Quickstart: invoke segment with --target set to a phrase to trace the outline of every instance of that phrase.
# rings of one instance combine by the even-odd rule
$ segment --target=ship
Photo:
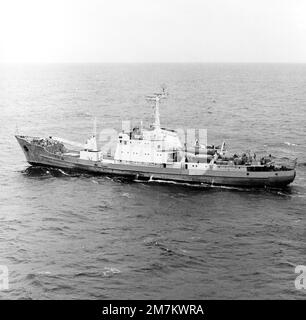
[[[146,97],[148,101],[153,101],[154,117],[154,122],[146,128],[142,125],[123,129],[118,133],[115,150],[112,154],[97,148],[97,138],[96,129],[84,145],[79,150],[70,148],[64,143],[64,139],[56,138],[51,136],[44,138],[15,134],[16,138],[25,155],[27,162],[33,166],[54,167],[68,170],[85,172],[93,174],[124,177],[136,181],[167,182],[213,186],[256,187],[273,187],[280,188],[285,187],[294,181],[296,174],[296,166],[297,160],[279,159],[270,155],[258,158],[250,153],[232,154],[226,149],[224,142],[218,146],[202,144],[196,139],[192,146],[182,142],[177,131],[162,127],[160,123],[160,102],[167,97],[168,93],[163,89],[161,93],[157,93]]]

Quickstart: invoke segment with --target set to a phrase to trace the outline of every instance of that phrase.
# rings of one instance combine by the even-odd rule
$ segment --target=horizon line
[[[145,61],[141,62],[123,61],[77,61],[73,62],[65,61],[60,61],[30,62],[31,61],[23,62],[15,62],[11,61],[7,62],[0,61],[0,65],[35,65],[48,64],[52,65],[53,64],[306,64],[306,62],[278,61],[280,62],[274,61],[246,61],[242,62],[236,61],[217,61],[213,62],[209,61],[180,61],[176,62],[170,61]]]

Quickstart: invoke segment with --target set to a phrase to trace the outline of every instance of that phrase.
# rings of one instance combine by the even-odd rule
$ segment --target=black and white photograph
[[[303,300],[306,296],[306,233],[305,229],[306,185],[306,1],[299,0],[0,0],[0,300],[100,300],[99,314],[106,319],[119,315],[129,318],[153,315],[197,315],[205,318],[205,300]],[[132,300],[147,301],[142,310],[132,304]],[[120,301],[131,301],[130,307],[120,307]]]

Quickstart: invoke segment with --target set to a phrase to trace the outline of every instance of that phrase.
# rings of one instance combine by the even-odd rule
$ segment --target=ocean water
[[[306,290],[295,290],[295,266],[306,264],[305,228],[306,200],[306,65],[254,64],[53,64],[47,65],[1,65],[0,71],[0,264],[9,267],[9,290],[0,291],[0,299],[180,299],[229,299],[233,298],[260,299],[302,299],[306,297]],[[128,182],[110,177],[75,174],[71,175],[62,170],[29,167],[14,137],[16,126],[21,134],[43,136],[51,135],[82,143],[92,132],[92,120],[96,115],[99,131],[109,128],[120,129],[122,119],[148,122],[152,120],[152,107],[144,99],[145,95],[156,92],[163,82],[167,85],[170,95],[161,105],[161,124],[170,128],[208,128],[208,141],[219,145],[224,139],[231,150],[265,151],[281,157],[298,158],[297,176],[293,184],[284,190],[193,187],[184,185]]]

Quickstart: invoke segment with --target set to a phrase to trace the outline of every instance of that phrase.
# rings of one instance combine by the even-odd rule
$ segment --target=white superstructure
[[[182,147],[178,134],[174,131],[165,129],[160,127],[159,104],[161,99],[165,98],[166,93],[162,93],[147,97],[148,100],[155,102],[154,117],[154,124],[148,129],[143,129],[142,126],[133,128],[132,130],[119,133],[117,145],[114,157],[115,162],[119,162],[126,161],[130,162],[163,164],[180,161],[182,157],[181,151]]]

